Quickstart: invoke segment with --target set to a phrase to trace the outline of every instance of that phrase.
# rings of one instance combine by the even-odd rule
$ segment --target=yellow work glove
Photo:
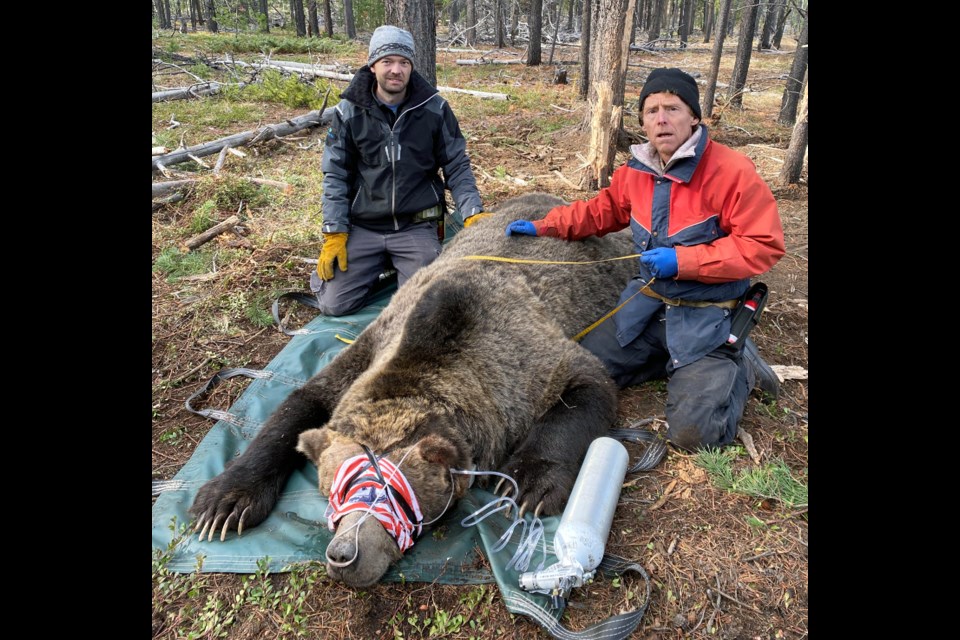
[[[492,215],[491,213],[478,213],[469,217],[464,220],[464,229],[470,226],[474,223],[483,218]]]
[[[348,235],[345,231],[338,233],[323,233],[324,240],[318,262],[317,268],[317,272],[321,279],[326,280],[331,280],[334,276],[334,260],[339,261],[341,271],[347,271],[347,255],[346,246]]]

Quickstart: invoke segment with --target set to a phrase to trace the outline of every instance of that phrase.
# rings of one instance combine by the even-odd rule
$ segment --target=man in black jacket
[[[377,27],[370,41],[368,63],[360,69],[342,95],[326,138],[323,159],[322,229],[324,240],[316,272],[311,275],[311,286],[325,315],[338,316],[351,313],[364,306],[380,276],[390,265],[396,270],[400,286],[417,270],[435,260],[442,248],[437,226],[445,212],[444,188],[450,190],[466,227],[480,218],[483,206],[466,152],[465,140],[450,106],[413,67],[414,43],[411,33],[392,25]]]

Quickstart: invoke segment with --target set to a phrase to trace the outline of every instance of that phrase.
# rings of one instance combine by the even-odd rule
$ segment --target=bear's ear
[[[316,428],[302,432],[299,437],[296,449],[307,456],[315,465],[319,466],[320,456],[330,443],[330,433],[328,429],[324,428]]]
[[[431,434],[422,439],[416,446],[421,457],[427,462],[441,466],[444,470],[460,467],[462,463],[459,459],[457,449],[451,441],[439,435]],[[462,497],[470,486],[470,477],[462,475],[454,475],[455,494],[457,498]]]
[[[451,441],[434,433],[423,438],[417,445],[421,457],[428,462],[441,465],[448,468],[457,465],[457,459],[458,453],[456,448]]]

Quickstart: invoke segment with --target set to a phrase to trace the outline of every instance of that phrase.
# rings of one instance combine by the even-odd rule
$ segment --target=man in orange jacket
[[[777,397],[779,381],[749,338],[731,340],[731,316],[750,286],[750,278],[768,271],[785,253],[783,233],[775,199],[748,156],[711,140],[702,122],[696,81],[678,68],[653,69],[640,93],[640,122],[649,142],[631,147],[631,159],[613,173],[611,184],[591,199],[553,208],[541,221],[515,221],[506,228],[507,236],[532,235],[578,240],[631,227],[639,258],[639,270],[620,296],[624,304],[612,322],[605,322],[586,335],[581,344],[601,359],[620,388],[667,376],[667,438],[676,445],[689,450],[732,443],[750,391],[759,381],[760,388]]]

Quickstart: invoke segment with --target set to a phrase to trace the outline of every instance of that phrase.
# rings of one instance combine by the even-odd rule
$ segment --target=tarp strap
[[[238,426],[250,426],[249,421],[224,411],[209,409],[195,409],[190,402],[207,393],[224,380],[240,375],[256,379],[270,379],[278,376],[271,371],[245,368],[227,368],[221,370],[210,379],[203,387],[188,398],[185,402],[185,408],[192,413],[216,420],[222,420]]]
[[[652,470],[660,463],[667,451],[667,440],[661,435],[651,430],[636,428],[653,421],[653,418],[648,418],[635,423],[629,427],[612,429],[606,434],[617,440],[648,444],[640,458],[633,466],[627,469],[627,473]]]
[[[285,335],[292,336],[313,333],[309,330],[304,328],[292,330],[288,330],[282,323],[279,316],[279,304],[282,299],[290,299],[294,301],[310,307],[319,310],[319,303],[314,294],[300,291],[290,291],[282,294],[273,301],[272,308],[272,313],[274,322]]]
[[[504,601],[509,611],[528,616],[542,626],[552,637],[564,640],[623,640],[629,636],[637,626],[645,613],[651,600],[651,586],[649,576],[643,567],[639,564],[611,554],[605,554],[598,568],[601,572],[621,575],[628,571],[638,572],[645,581],[645,602],[640,608],[610,617],[581,631],[573,631],[566,628],[543,606],[520,590],[515,590],[509,593],[504,592]]]

